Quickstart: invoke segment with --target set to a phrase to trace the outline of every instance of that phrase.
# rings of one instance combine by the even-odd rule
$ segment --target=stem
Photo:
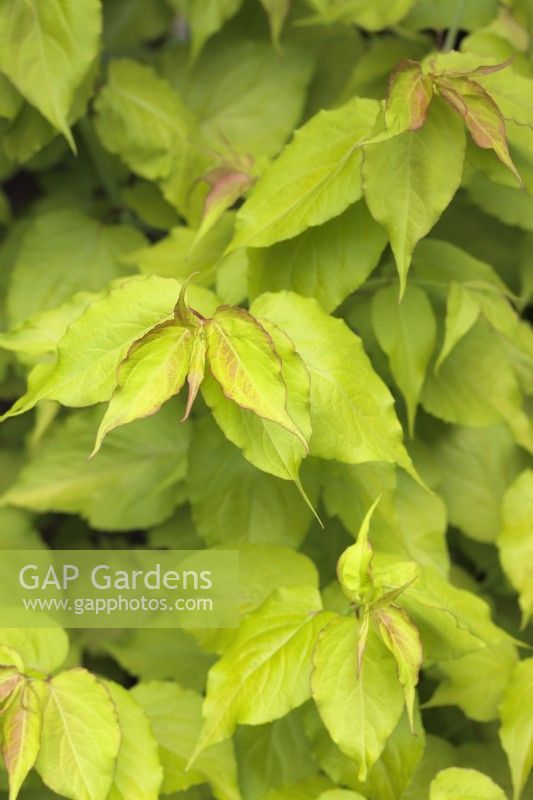
[[[95,168],[101,183],[113,206],[119,208],[123,207],[123,203],[119,187],[114,178],[112,167],[109,163],[110,160],[97,139],[91,120],[86,116],[78,122],[78,128],[86,148]]]
[[[444,42],[443,52],[448,52],[452,50],[454,46],[465,9],[466,0],[458,0],[455,13]]]

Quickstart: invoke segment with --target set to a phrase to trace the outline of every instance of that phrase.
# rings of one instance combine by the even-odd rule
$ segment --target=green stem
[[[123,207],[123,201],[121,196],[120,189],[113,176],[112,166],[109,162],[110,160],[100,144],[95,133],[91,120],[86,116],[78,122],[78,129],[81,135],[86,148],[95,168],[101,183],[113,206],[119,208]]]
[[[458,0],[455,13],[444,42],[443,48],[443,52],[448,52],[452,50],[454,46],[465,9],[466,0]]]

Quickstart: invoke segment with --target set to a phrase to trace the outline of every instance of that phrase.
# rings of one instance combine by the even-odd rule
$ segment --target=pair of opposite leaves
[[[482,85],[475,79],[504,69],[510,65],[511,61],[495,65],[485,65],[469,71],[451,70],[437,71],[430,61],[430,72],[425,73],[418,62],[407,60],[400,63],[390,76],[388,91],[381,123],[385,125],[385,129],[380,131],[366,143],[371,144],[408,130],[415,131],[423,127],[427,117],[429,108],[435,94],[440,95],[447,104],[462,117],[475,144],[480,148],[493,150],[497,157],[514,175],[522,187],[522,180],[512,160],[509,150],[504,117],[496,103]]]
[[[418,573],[413,562],[413,573],[405,584],[397,587],[382,586],[375,582],[372,571],[373,551],[369,541],[369,532],[370,522],[382,496],[379,496],[366,514],[359,531],[356,543],[344,551],[337,564],[337,574],[343,593],[357,610],[358,626],[356,663],[358,679],[361,672],[370,627],[375,626],[379,636],[396,660],[398,679],[404,691],[407,712],[411,730],[414,734],[414,714],[415,692],[423,659],[422,643],[418,630],[405,610],[395,602],[406,589],[416,580]]]
[[[298,438],[308,451],[306,437],[287,413],[287,387],[282,374],[283,362],[276,349],[272,332],[277,339],[284,334],[267,321],[260,322],[244,309],[224,305],[219,307],[211,318],[205,318],[186,304],[184,283],[172,318],[156,325],[147,333],[133,343],[118,369],[117,384],[99,428],[92,457],[98,452],[106,435],[115,428],[154,413],[169,399],[178,394],[187,380],[189,393],[183,421],[187,419],[204,378],[208,363],[210,376],[218,383],[226,399],[264,419],[277,423]]]

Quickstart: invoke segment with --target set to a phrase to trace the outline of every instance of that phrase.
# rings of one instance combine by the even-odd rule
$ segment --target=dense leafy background
[[[533,334],[525,318],[533,295],[533,4],[528,0],[46,0],[0,0],[0,395],[5,421],[0,430],[0,548],[154,547],[240,549],[241,628],[204,632],[149,630],[65,633],[59,629],[0,629],[1,796],[36,800],[58,796],[81,800],[205,800],[495,800],[533,798],[533,661],[526,648],[533,605],[533,486],[532,457]],[[193,407],[174,397],[187,382]]]

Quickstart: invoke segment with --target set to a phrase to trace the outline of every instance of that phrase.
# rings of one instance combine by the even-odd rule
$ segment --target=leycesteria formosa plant
[[[527,0],[0,0],[0,585],[10,587],[17,576],[5,551],[116,549],[239,551],[235,628],[65,629],[38,611],[33,628],[0,608],[0,800],[383,800],[531,800],[533,755],[532,561],[533,555],[533,334],[529,323],[533,293],[533,6]]]

